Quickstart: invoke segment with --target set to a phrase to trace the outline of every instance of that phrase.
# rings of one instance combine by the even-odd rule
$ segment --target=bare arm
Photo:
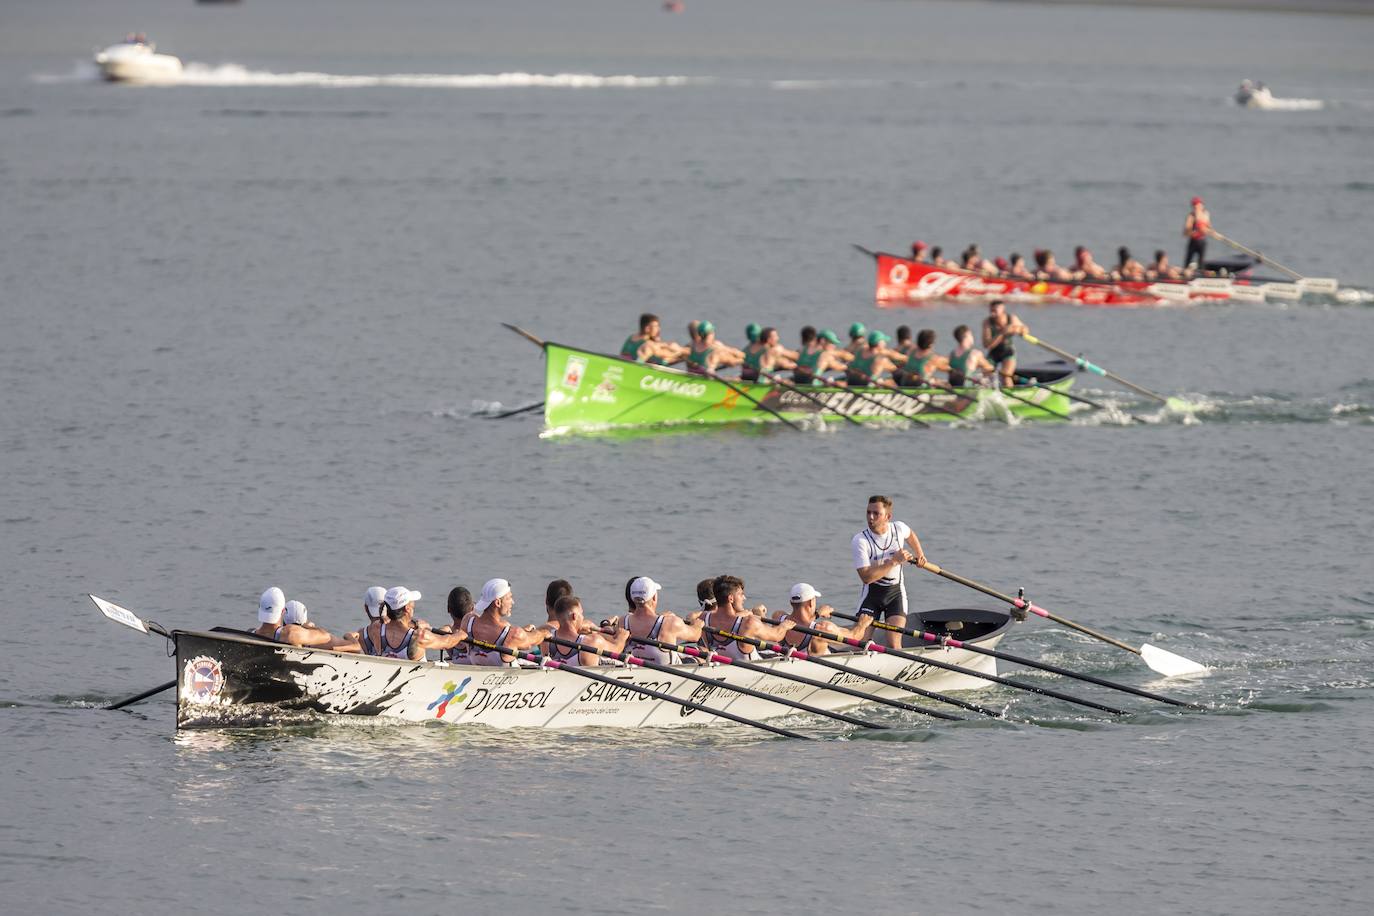
[[[668,631],[664,634],[664,640],[671,642],[698,642],[701,637],[703,626],[702,615],[699,611],[692,614],[685,620],[673,614],[665,623],[663,630]]]
[[[766,623],[762,618],[755,616],[750,616],[742,628],[743,634],[757,639],[773,641],[781,640],[795,625],[794,621],[788,619],[776,624]]]
[[[893,557],[886,561],[856,569],[860,579],[866,585],[890,575],[904,563],[914,559],[914,556],[904,548],[893,555]]]
[[[906,540],[916,564],[924,569],[926,560],[924,552],[919,538],[914,530],[909,530],[909,534]]]

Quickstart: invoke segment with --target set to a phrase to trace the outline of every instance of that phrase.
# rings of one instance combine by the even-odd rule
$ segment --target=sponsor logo
[[[615,394],[622,379],[623,369],[619,366],[611,366],[604,371],[601,379],[590,395],[592,401],[610,404],[614,404],[616,400]]]
[[[903,284],[908,281],[910,274],[909,267],[905,264],[898,262],[891,267],[889,273],[889,279],[892,283]]]
[[[851,674],[841,672],[837,672],[828,679],[827,683],[837,686],[854,686],[867,685],[871,683],[867,678]]]
[[[213,702],[221,693],[224,685],[224,677],[220,663],[216,659],[206,656],[198,656],[186,662],[183,674],[183,698],[190,703],[205,704]]]
[[[893,679],[904,682],[912,682],[917,680],[922,677],[931,670],[931,666],[921,663],[913,663],[908,665],[900,672]]]
[[[481,684],[488,687],[501,686],[507,684],[513,683],[518,679],[516,675],[510,674],[495,674],[486,676],[482,680]]]
[[[451,680],[443,685],[443,693],[434,701],[427,706],[428,710],[435,711],[435,718],[442,718],[445,713],[450,702],[461,702],[466,696],[464,690],[472,678],[464,678],[461,684],[456,685]]]
[[[600,683],[592,683],[576,698],[580,702],[607,703],[618,703],[626,701],[649,701],[655,698],[636,691],[629,686]],[[674,685],[670,682],[647,681],[641,682],[626,679],[627,684],[664,693],[669,693]]]
[[[725,688],[715,685],[702,684],[697,686],[687,698],[687,702],[695,704],[703,704],[710,697]],[[687,717],[694,713],[697,709],[687,706],[683,706],[678,709],[680,717]]]
[[[571,390],[575,390],[580,386],[584,376],[587,364],[586,358],[577,356],[569,356],[565,365],[563,376],[561,382],[562,386]]]
[[[462,711],[472,713],[475,719],[488,711],[501,711],[545,708],[553,688],[540,691],[506,691],[494,692],[484,687],[476,690],[468,699]]]
[[[658,393],[669,393],[684,397],[696,398],[704,396],[707,389],[704,383],[647,375],[640,379],[640,386],[642,390]]]

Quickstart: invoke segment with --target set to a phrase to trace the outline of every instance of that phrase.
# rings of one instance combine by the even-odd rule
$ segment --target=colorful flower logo
[[[427,706],[427,710],[436,710],[436,718],[442,718],[445,714],[449,703],[461,701],[466,698],[464,690],[470,681],[471,677],[463,679],[462,683],[456,685],[451,680],[443,685],[444,692],[434,701]]]

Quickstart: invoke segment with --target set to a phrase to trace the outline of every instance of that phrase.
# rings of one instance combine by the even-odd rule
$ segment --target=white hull
[[[106,80],[112,81],[145,84],[173,83],[179,80],[183,68],[180,59],[172,55],[156,53],[150,44],[125,43],[107,48],[96,55],[94,60]]]
[[[178,632],[178,727],[213,727],[261,719],[275,710],[311,710],[328,714],[382,716],[413,722],[439,721],[451,725],[479,724],[497,728],[668,727],[727,722],[723,718],[634,692],[629,687],[599,683],[567,671],[536,668],[499,668],[402,661],[278,645],[233,635]],[[761,662],[765,667],[879,696],[904,700],[948,711],[953,708],[858,676],[867,672],[939,692],[985,687],[988,681],[880,653],[837,654],[826,657],[844,664],[853,675],[801,660],[772,658]],[[639,686],[754,720],[798,714],[790,707],[705,684],[665,671],[602,665],[592,670],[624,684]],[[853,707],[863,700],[730,665],[686,665],[676,669],[827,710]],[[906,650],[983,672],[995,673],[995,659],[961,649],[936,648]],[[1000,629],[978,644],[990,648],[1000,641]]]

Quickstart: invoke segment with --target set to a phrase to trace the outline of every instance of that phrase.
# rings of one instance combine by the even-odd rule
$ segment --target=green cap
[[[819,339],[825,340],[837,345],[841,343],[839,336],[834,331],[827,329],[823,329],[818,335]]]
[[[715,331],[715,327],[713,323],[708,320],[703,320],[697,323],[697,332],[698,336],[704,336]]]
[[[849,336],[852,338],[856,338],[864,335],[867,330],[863,324],[859,322],[854,322],[849,329]]]
[[[745,329],[747,338],[752,343],[758,341],[762,329],[759,324],[750,322]]]
[[[880,330],[873,330],[868,336],[867,340],[870,345],[875,346],[891,339],[889,336]]]

